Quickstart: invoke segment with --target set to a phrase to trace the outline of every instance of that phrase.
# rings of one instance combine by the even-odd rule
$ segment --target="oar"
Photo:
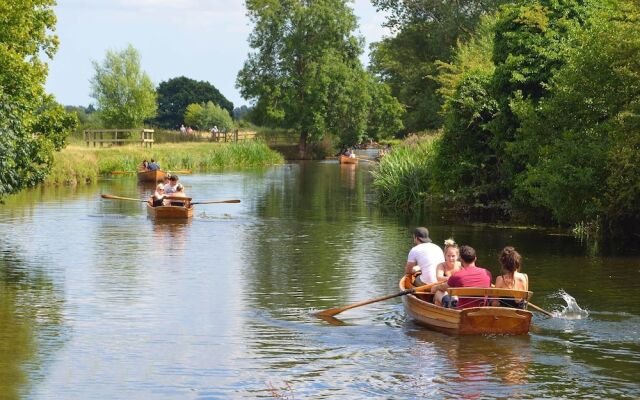
[[[195,202],[190,203],[193,205],[198,204],[205,204],[224,203],[240,203],[241,201],[237,199],[232,199],[234,200],[207,200]]]
[[[402,296],[409,294],[420,293],[428,293],[428,290],[432,287],[442,282],[435,282],[433,283],[401,291],[395,294],[384,296],[379,298],[371,299],[363,301],[342,307],[329,309],[322,311],[316,313],[316,315],[321,317],[332,316],[336,315],[344,311],[369,304],[386,300],[397,297]]]
[[[119,200],[123,200],[141,202],[146,202],[149,200],[132,198],[118,196],[107,194],[101,194],[101,197],[105,199]]]
[[[530,302],[528,302],[528,306],[532,308],[537,311],[538,311],[550,317],[554,317],[554,315],[550,312],[549,312],[534,304]]]
[[[125,171],[115,170],[117,171],[112,171],[109,173],[114,174],[126,174],[135,173],[135,171]]]
[[[191,174],[192,172],[192,170],[190,169],[186,169],[182,170],[168,170],[165,172],[172,174]]]

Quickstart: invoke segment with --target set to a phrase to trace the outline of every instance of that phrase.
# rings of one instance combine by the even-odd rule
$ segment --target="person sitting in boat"
[[[143,171],[145,171],[149,169],[148,167],[149,165],[148,161],[145,158],[140,165],[140,170]]]
[[[350,158],[356,158],[356,156],[352,149],[351,148],[347,148],[347,149],[344,153],[344,155]]]
[[[165,183],[164,187],[164,191],[167,196],[172,195],[176,192],[176,189],[179,179],[177,175],[172,175],[168,177],[168,183]]]
[[[164,185],[162,184],[158,184],[154,193],[152,197],[152,206],[155,207],[161,206],[163,205],[163,201],[165,197],[164,189]]]
[[[521,255],[511,246],[507,246],[502,251],[499,260],[502,267],[502,271],[503,275],[497,277],[495,285],[496,288],[512,289],[528,291],[528,275],[519,272],[521,265]],[[504,306],[516,308],[524,308],[527,304],[523,301],[517,301],[514,299],[495,299],[493,302],[493,306]]]
[[[447,281],[431,287],[431,293],[435,294],[439,291],[444,292],[449,288],[462,287],[474,287],[487,288],[491,287],[492,277],[489,271],[475,265],[477,259],[476,252],[471,246],[463,245],[460,249],[461,269],[449,277]],[[448,297],[441,297],[443,306],[447,306],[459,309],[482,306],[486,305],[484,299],[466,298],[460,298],[459,300],[451,299]]]
[[[461,269],[461,264],[459,260],[460,250],[458,246],[452,238],[451,238],[444,241],[444,253],[445,261],[437,265],[436,270],[436,277],[437,281],[442,282],[447,281],[449,277],[450,277]],[[434,303],[440,306],[442,305],[441,298],[447,295],[447,292],[437,291],[434,299]]]
[[[181,197],[185,198],[187,197],[185,193],[184,192],[184,186],[180,183],[179,182],[176,186],[176,192],[171,194],[172,199],[170,200],[168,205],[173,206],[178,206],[183,207],[187,206],[188,201],[186,201],[176,200],[172,198]]]
[[[152,158],[148,166],[148,169],[152,171],[158,170],[160,169],[160,165],[153,159]]]
[[[405,274],[410,277],[415,277],[414,285],[418,286],[436,282],[436,269],[437,265],[445,261],[444,254],[441,248],[431,241],[427,227],[419,227],[414,230],[413,237],[414,246],[410,251],[407,258],[407,262],[405,268]]]

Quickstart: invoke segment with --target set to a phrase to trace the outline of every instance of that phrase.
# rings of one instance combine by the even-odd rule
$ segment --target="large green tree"
[[[58,48],[58,38],[51,33],[55,27],[56,18],[52,8],[56,3],[52,0],[3,0],[0,4],[0,197],[10,193],[14,193],[25,187],[35,185],[43,180],[53,161],[54,152],[64,146],[66,137],[78,122],[75,117],[65,112],[44,89],[47,73],[47,63],[40,58],[52,58]]]
[[[250,45],[254,50],[249,56],[238,76],[237,84],[244,98],[252,100],[255,104],[252,113],[254,121],[260,124],[289,128],[300,132],[300,155],[304,154],[307,141],[318,141],[327,133],[337,134],[343,143],[354,143],[360,141],[365,135],[372,103],[372,95],[369,89],[369,76],[360,63],[359,56],[362,52],[362,39],[353,34],[357,26],[356,18],[347,0],[320,0],[311,2],[298,0],[247,0],[246,5],[248,14],[255,26],[249,39]],[[394,103],[394,98],[381,97]]]
[[[185,122],[183,119],[188,105],[193,104],[206,103],[210,101],[231,113],[232,115],[234,107],[232,102],[225,98],[214,85],[205,81],[198,81],[182,76],[164,81],[159,84],[157,89],[158,99],[158,114],[154,121],[157,126],[170,129],[175,129]]]
[[[155,88],[149,76],[142,70],[139,52],[131,45],[121,51],[107,51],[105,60],[101,63],[94,61],[95,75],[91,81],[92,97],[96,99],[99,116],[107,128],[137,128],[142,126],[145,120],[152,118],[156,115],[157,109]]]
[[[210,101],[205,104],[190,104],[185,112],[184,121],[189,125],[196,127],[200,130],[208,130],[215,126],[220,130],[224,129],[228,130],[232,128],[233,124],[233,121],[227,110],[226,110]]]
[[[392,92],[407,109],[404,120],[405,128],[410,132],[441,127],[442,121],[440,110],[443,100],[439,92],[440,85],[437,79],[439,61],[450,62],[458,41],[466,41],[473,33],[481,17],[494,11],[502,4],[509,3],[509,0],[470,0],[448,1],[420,0],[416,1],[396,0],[371,0],[378,10],[389,15],[385,25],[391,29],[394,34],[372,45],[372,57],[370,69],[390,85]]]

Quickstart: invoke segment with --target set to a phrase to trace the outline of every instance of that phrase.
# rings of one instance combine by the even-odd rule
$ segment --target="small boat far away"
[[[137,178],[139,182],[149,182],[156,183],[163,180],[166,174],[166,172],[162,170],[137,170]]]
[[[449,334],[468,335],[494,334],[515,335],[528,334],[532,316],[530,311],[515,308],[505,307],[481,306],[462,309],[446,308],[432,304],[433,294],[409,294],[403,297],[403,303],[406,313],[417,323],[428,328]],[[506,289],[484,288],[449,288],[449,294],[461,297],[483,300],[494,298],[529,299],[532,293],[524,291]],[[414,288],[407,277],[403,277],[399,284],[401,290]]]
[[[339,163],[342,164],[356,164],[358,163],[358,159],[357,158],[351,157],[344,155],[340,155],[339,158]]]

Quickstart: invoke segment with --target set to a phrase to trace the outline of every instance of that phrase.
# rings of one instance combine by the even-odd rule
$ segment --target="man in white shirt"
[[[443,250],[437,245],[432,243],[429,237],[429,233],[426,227],[417,227],[413,234],[413,240],[415,245],[409,252],[405,269],[406,276],[414,276],[416,272],[421,271],[420,276],[416,279],[415,286],[432,283],[437,281],[436,276],[436,271],[437,265],[445,261]]]

